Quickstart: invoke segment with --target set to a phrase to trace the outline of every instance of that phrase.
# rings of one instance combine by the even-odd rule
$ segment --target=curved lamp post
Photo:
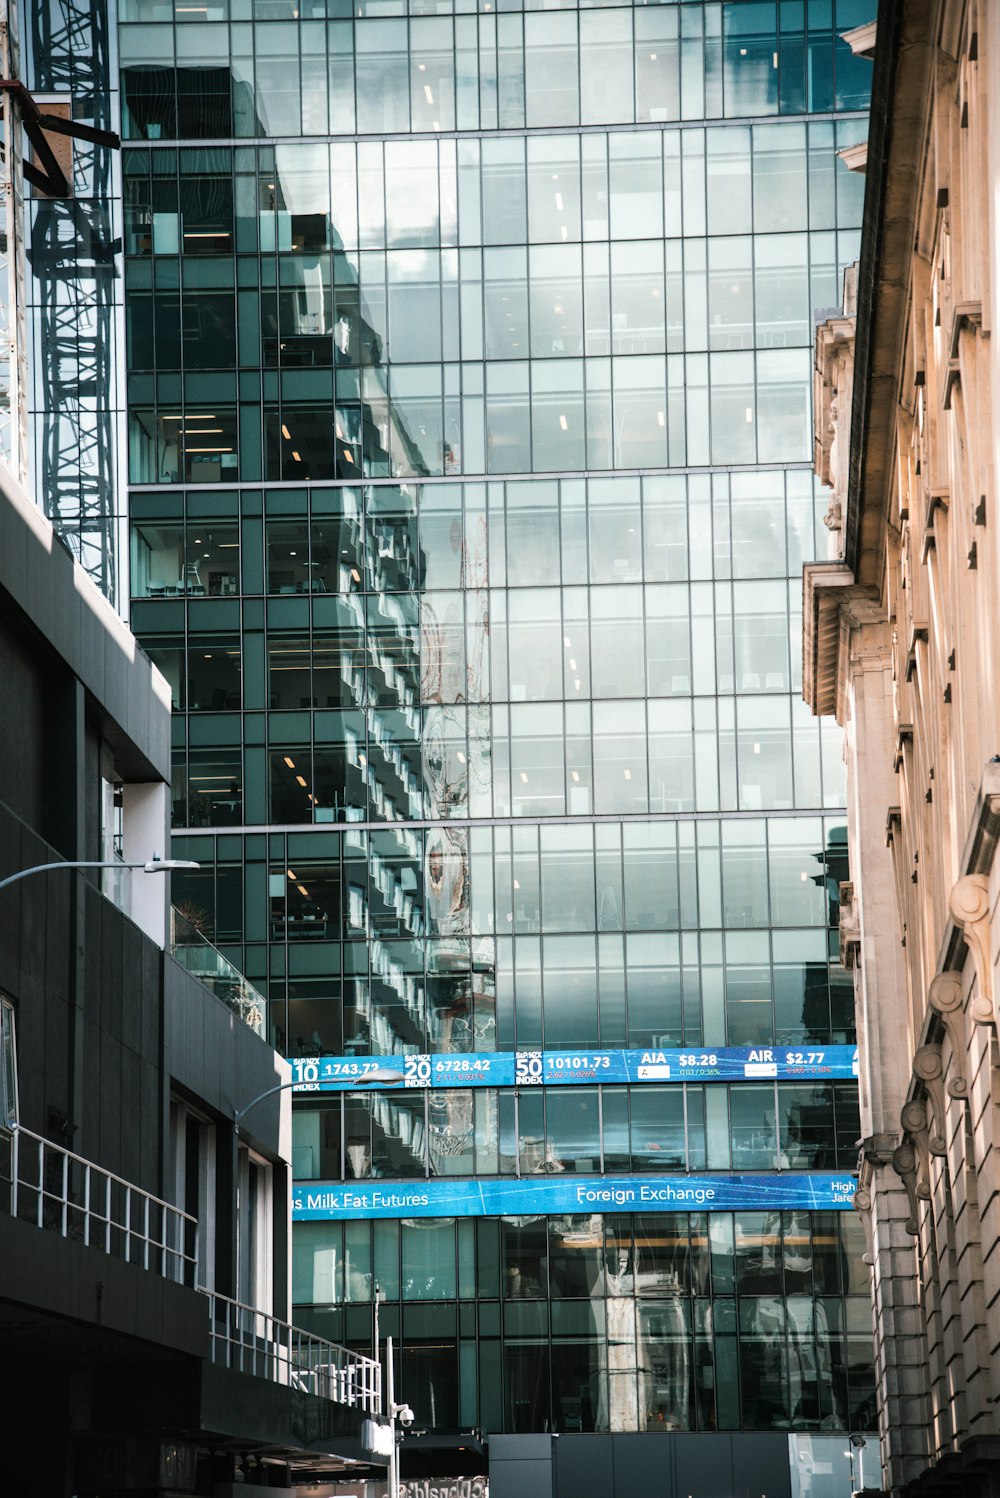
[[[351,1080],[351,1086],[343,1090],[351,1090],[355,1087],[376,1086],[395,1086],[405,1081],[405,1074],[397,1070],[380,1067],[362,1077]],[[267,1098],[283,1091],[292,1090],[303,1085],[300,1081],[292,1081],[274,1085],[260,1093],[243,1106],[234,1111],[233,1119],[234,1131],[238,1133],[240,1123],[245,1115],[258,1104]]]
[[[181,869],[194,869],[202,867],[199,863],[191,860],[161,859],[155,856],[151,860],[133,861],[112,860],[96,861],[84,860],[68,861],[62,860],[32,866],[0,880],[0,890],[33,874],[57,870],[74,870],[94,868],[103,869],[139,869],[146,873],[163,873]]]

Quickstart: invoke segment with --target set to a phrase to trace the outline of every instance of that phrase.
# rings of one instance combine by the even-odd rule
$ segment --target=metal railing
[[[171,907],[170,951],[173,957],[182,967],[206,986],[260,1036],[264,1032],[265,1000],[243,975],[176,907]]]
[[[381,1412],[381,1367],[377,1362],[280,1320],[262,1311],[212,1292],[207,1292],[210,1302],[211,1359],[214,1363],[279,1383],[374,1415]]]
[[[89,1246],[194,1289],[198,1258],[198,1224],[195,1218],[105,1169],[19,1125],[9,1132],[0,1130],[0,1176],[10,1215]]]
[[[198,1224],[195,1218],[105,1169],[19,1125],[11,1130],[0,1129],[0,1203],[13,1216],[199,1291],[208,1301],[211,1361],[371,1414],[381,1411],[381,1367],[377,1362],[280,1320],[267,1313],[198,1286]]]

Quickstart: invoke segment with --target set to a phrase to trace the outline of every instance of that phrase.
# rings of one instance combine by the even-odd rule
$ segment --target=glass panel
[[[404,1300],[453,1300],[456,1295],[456,1239],[454,1219],[439,1219],[426,1221],[415,1219],[403,1222],[401,1235],[402,1255],[402,1288]]]
[[[154,597],[174,596],[184,591],[184,577],[185,555],[183,522],[164,522],[134,524],[131,535],[131,568],[130,575],[132,595]]]
[[[666,1086],[648,1087],[637,1086],[630,1090],[632,1168],[637,1171],[685,1169],[687,1162],[683,1090],[679,1087]]]
[[[241,654],[239,637],[189,635],[188,641],[188,709],[192,711],[205,710],[218,711],[238,709],[241,704]]]
[[[597,1088],[568,1086],[564,1089],[551,1089],[546,1096],[546,1157],[549,1168],[595,1174],[600,1173],[600,1135]]]
[[[147,644],[147,654],[156,669],[162,672],[171,690],[171,705],[175,713],[187,706],[186,673],[184,669],[184,635],[161,635]]]
[[[182,826],[239,825],[243,822],[242,757],[241,749],[193,750],[175,759],[171,793],[172,800],[171,821],[173,826]]]

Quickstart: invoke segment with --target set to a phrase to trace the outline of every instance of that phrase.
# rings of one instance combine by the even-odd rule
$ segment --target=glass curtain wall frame
[[[370,1335],[371,1302],[376,1281],[383,1299],[379,1317],[384,1332],[400,1339],[407,1394],[420,1420],[447,1430],[474,1423],[493,1431],[831,1430],[872,1429],[874,1402],[867,1282],[858,1270],[862,1230],[854,1214],[722,1213],[709,1215],[626,1216],[302,1224],[295,1232],[294,1294],[299,1322],[360,1347]],[[421,1352],[430,1340],[446,1355],[429,1367]]]
[[[843,855],[839,752],[797,704],[798,568],[824,546],[808,460],[812,311],[838,302],[840,267],[856,253],[862,187],[833,154],[862,134],[867,71],[836,34],[871,17],[855,0],[825,6],[701,4],[382,14],[367,0],[346,15],[319,1],[219,0],[198,20],[168,0],[123,0],[122,47],[135,622],[175,691],[175,845],[205,865],[174,887],[268,995],[273,1038],[292,1055],[667,1043],[849,1037],[852,1006],[835,934]],[[864,1428],[871,1390],[859,1291],[842,1278],[840,1232],[816,1217],[776,1225],[722,1216],[673,1227],[587,1218],[519,1223],[357,1223],[296,1237],[298,1317],[337,1339],[367,1343],[372,1283],[380,1282],[420,1420],[445,1430]],[[295,1137],[299,1168],[388,1179],[539,1166],[651,1169],[678,1134],[676,1104],[643,1091],[560,1097],[421,1096],[302,1112]],[[835,1129],[836,1100],[811,1116],[807,1098],[691,1089],[679,1134],[686,1164],[723,1146],[733,1162],[806,1154]]]

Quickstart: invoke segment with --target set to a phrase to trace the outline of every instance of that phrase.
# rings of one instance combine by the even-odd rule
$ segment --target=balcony
[[[170,952],[178,964],[207,987],[247,1024],[257,1035],[264,1035],[265,1000],[238,969],[223,956],[179,910],[171,907]]]
[[[381,1367],[376,1361],[329,1342],[258,1309],[203,1289],[197,1282],[199,1224],[192,1216],[78,1155],[19,1126],[0,1130],[0,1211],[186,1287],[203,1297],[209,1332],[209,1360],[217,1366],[248,1375],[370,1415],[381,1411]]]
[[[210,1293],[211,1362],[359,1410],[370,1416],[381,1412],[381,1367],[377,1362],[280,1320],[262,1311],[215,1293]]]
[[[23,1127],[0,1131],[0,1200],[10,1215],[194,1289],[198,1254],[198,1223],[193,1217],[105,1169]]]

